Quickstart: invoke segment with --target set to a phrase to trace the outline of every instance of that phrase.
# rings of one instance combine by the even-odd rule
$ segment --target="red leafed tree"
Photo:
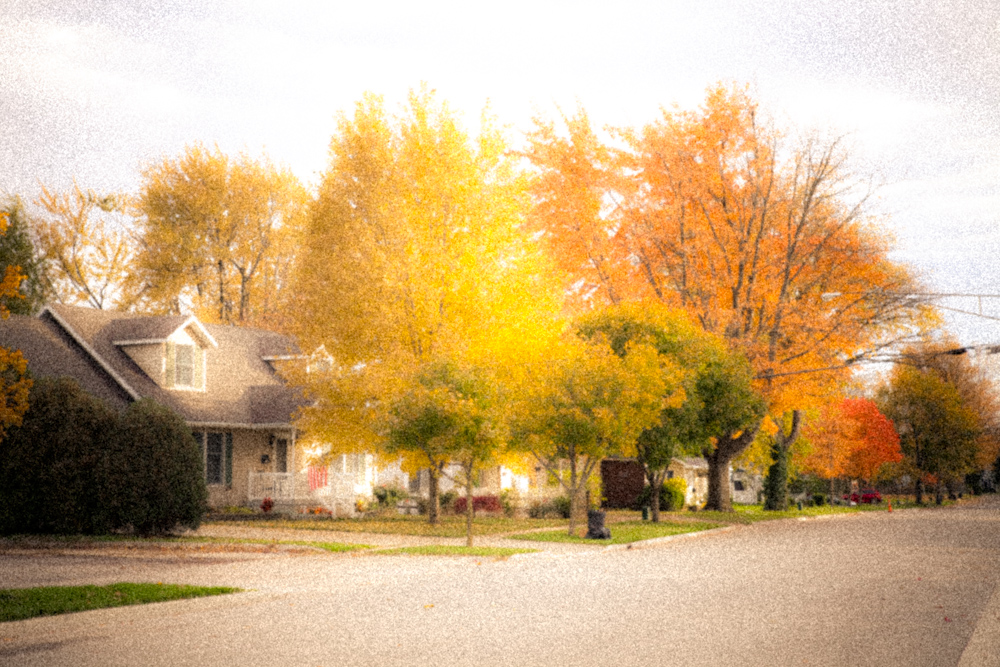
[[[846,398],[839,403],[830,405],[824,410],[821,419],[808,430],[813,444],[813,450],[802,464],[804,468],[823,478],[830,479],[845,477],[870,482],[877,478],[884,465],[901,461],[903,457],[898,434],[892,421],[885,416],[872,400]]]
[[[845,470],[846,476],[870,482],[877,478],[884,464],[900,462],[903,458],[899,436],[892,421],[882,414],[874,402],[868,399],[845,399],[841,405],[841,413],[848,429],[849,437],[856,443],[846,461]]]

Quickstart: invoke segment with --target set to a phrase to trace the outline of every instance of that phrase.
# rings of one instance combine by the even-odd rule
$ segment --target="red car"
[[[850,495],[850,501],[856,503],[860,502],[868,504],[875,503],[882,503],[882,498],[881,493],[874,489],[864,489],[859,492],[855,492]],[[848,495],[843,495],[844,500],[848,500]]]

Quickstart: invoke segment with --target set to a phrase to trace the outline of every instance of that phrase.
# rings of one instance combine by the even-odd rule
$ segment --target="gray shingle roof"
[[[71,306],[49,306],[39,319],[16,327],[48,332],[35,356],[54,360],[40,364],[37,371],[29,358],[29,367],[40,375],[70,375],[79,379],[90,392],[114,376],[141,396],[153,399],[177,411],[188,423],[246,425],[267,425],[290,424],[295,409],[302,404],[301,394],[283,383],[272,366],[261,357],[298,354],[299,350],[290,338],[271,332],[251,328],[219,325],[202,325],[219,346],[206,347],[206,388],[204,392],[166,389],[157,385],[115,342],[126,340],[163,340],[183,324],[188,318],[174,316],[156,317],[132,315]],[[64,326],[79,338],[109,367],[105,372],[63,331]],[[86,382],[77,375],[86,376]]]
[[[54,377],[67,376],[75,378],[86,391],[119,409],[126,407],[133,399],[110,375],[95,362],[67,335],[51,321],[20,315],[11,315],[6,320],[0,320],[0,346],[21,351],[28,363],[28,370],[34,377]]]

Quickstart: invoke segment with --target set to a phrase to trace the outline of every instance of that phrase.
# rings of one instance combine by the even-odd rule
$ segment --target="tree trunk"
[[[570,457],[570,486],[569,484],[570,500],[569,535],[575,536],[576,521],[579,515],[579,488],[577,484],[577,478],[576,461],[575,457]]]
[[[473,493],[472,466],[466,467],[466,500],[467,498],[466,508],[467,547],[473,547],[473,520],[474,516]]]
[[[923,505],[923,484],[921,479],[917,478],[914,489],[915,501],[917,505]]]
[[[651,485],[651,496],[650,500],[651,508],[651,514],[652,522],[657,523],[660,521],[660,489],[663,483],[663,472],[659,473],[654,473]]]
[[[439,482],[440,474],[438,470],[434,465],[429,468],[428,518],[430,524],[436,525],[440,523],[439,515],[440,511],[439,498]]]
[[[708,478],[708,496],[704,509],[720,511],[732,511],[732,506],[728,472],[731,460],[750,445],[758,432],[761,424],[757,424],[736,436],[729,434],[719,437],[714,449],[704,452],[709,465]]]
[[[783,511],[788,509],[788,498],[787,487],[788,469],[787,465],[788,451],[776,438],[771,447],[772,464],[769,468],[765,486],[766,494],[764,509],[770,511]]]

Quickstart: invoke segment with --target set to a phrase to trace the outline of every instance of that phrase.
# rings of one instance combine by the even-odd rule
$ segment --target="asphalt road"
[[[0,587],[141,581],[240,586],[251,590],[243,594],[81,613],[0,624],[0,665],[450,665],[963,665],[1000,665],[1000,504],[990,503],[958,508],[867,514],[819,520],[770,522],[636,549],[567,554],[537,554],[500,561],[458,558],[270,554],[189,556],[0,554]]]

